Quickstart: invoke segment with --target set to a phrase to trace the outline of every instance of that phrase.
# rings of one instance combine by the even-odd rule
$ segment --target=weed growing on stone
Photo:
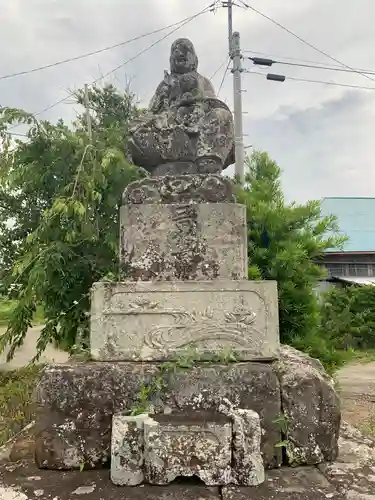
[[[290,466],[297,465],[296,461],[297,459],[294,453],[294,447],[292,443],[289,439],[288,434],[290,421],[288,416],[281,412],[272,422],[278,425],[280,429],[283,440],[275,444],[275,448],[282,448],[284,451],[287,459]]]
[[[20,369],[4,372],[0,372],[0,446],[3,444],[35,418],[35,404],[33,400],[33,394],[40,376],[42,365],[31,365]]]
[[[167,379],[180,371],[193,369],[199,363],[211,363],[230,364],[238,361],[236,354],[232,349],[226,349],[217,353],[198,353],[196,349],[188,345],[184,350],[177,355],[174,359],[162,363],[159,367],[159,371],[151,380],[142,382],[140,389],[137,395],[137,402],[131,410],[130,414],[133,416],[145,413],[149,413],[153,410],[151,401],[154,396],[161,395],[167,387]]]

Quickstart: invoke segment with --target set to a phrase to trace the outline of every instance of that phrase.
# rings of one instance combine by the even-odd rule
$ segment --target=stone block
[[[282,347],[280,353],[280,360],[274,365],[280,379],[282,406],[287,425],[287,435],[283,437],[289,442],[288,459],[294,465],[311,465],[320,463],[324,461],[334,461],[338,454],[338,441],[341,418],[341,411],[339,398],[330,379],[317,361],[289,347]]]
[[[188,203],[182,204],[130,204],[122,206],[120,210],[120,266],[123,280],[179,280],[246,279],[248,272],[246,210],[245,206],[233,203]]]
[[[143,467],[144,463],[144,439],[144,421],[148,418],[148,414],[143,414],[135,416],[127,416],[121,413],[117,413],[113,415],[112,424],[111,453],[111,479],[114,484],[121,485],[133,486],[141,484],[144,479]]]
[[[228,366],[212,365],[201,365],[189,370],[175,374],[163,401],[165,405],[172,408],[176,407],[180,410],[202,410],[206,411],[218,408],[228,401],[228,408],[236,408],[249,409],[259,414],[262,432],[261,441],[261,449],[264,465],[268,468],[279,467],[282,462],[281,449],[274,446],[282,440],[280,428],[275,421],[281,412],[280,389],[278,378],[271,364],[257,363],[237,363]]]
[[[180,476],[185,477],[197,476],[208,486],[230,484],[232,475],[231,470],[232,423],[229,417],[220,414],[193,412],[189,414],[181,413],[166,415],[155,415],[144,422],[145,460],[145,473],[146,481],[152,484],[161,485],[168,484]]]
[[[277,286],[275,281],[216,281],[192,282],[154,282],[94,283],[92,293],[90,342],[93,360],[109,361],[122,360],[161,360],[170,359],[188,347],[196,349],[198,355],[209,354],[217,354],[226,350],[232,350],[240,360],[270,360],[278,358],[279,344]]]
[[[257,487],[248,487],[228,486],[222,487],[222,500],[229,500],[329,500],[346,500],[345,496],[337,491],[324,476],[314,467],[302,467],[298,468],[282,468],[278,470],[268,471],[266,481],[261,485]]]
[[[220,175],[196,175],[165,175],[161,177],[149,177],[130,183],[125,189],[123,195],[123,204],[181,204],[204,203],[235,203],[234,186],[231,180]]]
[[[259,416],[256,412],[249,410],[237,409],[232,412],[233,426],[233,483],[248,486],[256,486],[263,483],[265,479],[263,459],[260,452],[261,440],[261,428]]]
[[[39,468],[68,470],[80,469],[83,464],[86,469],[103,467],[108,463],[110,456],[112,418],[117,412],[129,413],[138,403],[137,399],[141,386],[147,384],[159,374],[158,364],[88,362],[49,366],[44,369],[37,391],[38,409],[36,423],[36,435],[35,458]],[[265,466],[271,468],[281,465],[280,449],[274,445],[281,441],[280,428],[273,422],[281,410],[279,383],[271,365],[250,362],[227,365],[201,363],[191,370],[179,371],[168,380],[166,390],[153,401],[156,410],[187,411],[194,409],[209,411],[217,409],[217,397],[230,400],[237,407],[252,410],[260,414],[262,430],[261,450]]]

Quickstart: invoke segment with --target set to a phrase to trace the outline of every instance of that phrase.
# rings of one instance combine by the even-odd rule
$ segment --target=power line
[[[57,66],[83,59],[84,58],[99,54],[120,47],[124,46],[133,42],[160,32],[178,25],[183,21],[180,21],[169,25],[155,30],[121,42],[93,51],[69,58],[57,61],[53,63],[48,64],[27,70],[12,73],[0,76],[0,80],[3,80],[19,76],[21,76],[33,73]]]
[[[277,21],[253,7],[248,4],[242,0],[239,1],[248,8],[256,13],[262,17],[268,20],[288,33],[306,45],[328,58],[342,66],[350,70],[355,73],[359,74],[372,81],[375,81],[375,79],[370,77],[368,74],[361,72],[330,55],[326,52],[320,49],[292,31]]]
[[[335,69],[339,69],[342,71],[353,71],[344,68],[340,65],[336,64],[332,64],[327,67],[327,64],[319,61],[312,60],[293,57],[271,55],[263,52],[248,50],[244,50],[243,53],[251,53],[255,55],[259,55],[271,58],[279,59],[284,60],[293,61],[315,65],[319,65],[319,68],[324,67]],[[355,68],[355,70],[362,73],[375,74],[375,70],[367,69]]]
[[[150,45],[145,49],[144,49],[126,61],[93,81],[91,85],[92,85],[105,78],[127,64],[133,61],[137,58],[142,55],[149,50],[180,29],[187,24],[201,15],[208,12],[216,6],[216,1],[200,11],[196,14],[185,19],[180,22],[178,26],[155,42]]]
[[[226,68],[221,81],[217,95],[219,98],[219,95],[222,89],[226,76],[228,73],[229,66],[231,61],[230,57],[229,59]]]
[[[279,60],[270,59],[272,62],[272,64],[279,64],[298,67],[317,69],[331,71],[335,71],[349,73],[358,73],[348,69],[340,67],[327,66],[315,64],[303,63],[292,62]],[[361,71],[363,73],[375,75],[375,71],[365,70]],[[257,58],[249,57],[251,61]]]
[[[332,82],[320,80],[307,79],[288,76],[285,77],[286,80],[290,80],[308,83],[324,84],[327,85],[343,87],[359,89],[364,90],[375,90],[375,87],[370,87],[355,85],[339,83],[340,82]],[[254,71],[246,70],[245,73],[250,74],[254,74],[266,77],[267,79],[267,74],[265,73]]]
[[[211,82],[219,72],[224,66],[227,62],[227,58],[226,58],[217,69],[212,75],[209,79]]]
[[[171,26],[179,25],[171,31],[151,44],[147,47],[138,53],[134,56],[130,58],[105,74],[94,80],[91,84],[92,85],[105,78],[119,69],[124,66],[128,64],[145,53],[159,43],[168,37],[188,23],[195,19],[199,16],[210,11],[215,8],[217,1],[209,5],[194,15],[184,19],[177,23]],[[32,114],[35,117],[47,111],[64,102],[75,94],[71,92],[69,95],[48,106],[40,111]]]

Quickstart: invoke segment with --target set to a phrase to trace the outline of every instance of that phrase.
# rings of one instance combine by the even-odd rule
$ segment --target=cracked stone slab
[[[117,412],[113,417],[112,422],[111,453],[111,479],[114,484],[121,485],[133,486],[141,484],[144,479],[143,467],[144,463],[144,422],[149,418],[147,413],[135,416],[127,416]]]
[[[333,461],[337,458],[338,450],[338,441],[341,417],[340,401],[332,382],[317,361],[287,346],[283,346],[280,350],[280,360],[274,364],[280,382],[282,405],[287,427],[287,438],[290,448],[286,450],[290,464],[295,466],[302,465],[314,465],[326,461]]]
[[[277,284],[273,281],[247,281],[217,280],[219,281],[137,282],[110,283],[106,282],[94,283],[92,289],[90,334],[91,356],[96,361],[126,361],[165,360],[174,358],[188,348],[194,348],[198,357],[203,354],[212,355],[230,351],[240,360],[272,360],[278,357],[279,345]]]
[[[222,490],[222,500],[311,500],[346,500],[345,496],[337,491],[321,473],[314,467],[301,467],[299,468],[284,468],[267,472],[266,481],[261,485],[257,487],[249,487],[225,486]]]
[[[188,203],[182,204],[134,204],[122,206],[120,210],[120,267],[122,280],[146,281],[153,280],[180,280],[247,279],[248,269],[246,206],[233,203]]]
[[[64,470],[77,469],[84,463],[86,469],[104,467],[110,458],[112,416],[119,412],[129,412],[138,404],[137,399],[142,384],[148,384],[159,374],[158,365],[154,363],[143,363],[121,362],[109,363],[87,362],[48,366],[43,370],[36,394],[38,406],[36,429],[35,457],[39,467]],[[175,411],[195,410],[214,411],[217,406],[217,398],[230,400],[238,408],[249,409],[259,413],[262,430],[261,451],[265,466],[271,468],[281,466],[281,449],[274,446],[282,440],[279,427],[274,421],[281,411],[280,388],[276,374],[271,364],[255,362],[227,364],[202,363],[189,370],[179,371],[166,381],[167,385],[161,399],[157,397],[150,402],[161,412],[167,407]]]
[[[200,478],[206,485],[211,486],[230,484],[232,477],[231,465],[232,423],[230,418],[218,413],[198,412],[165,415],[154,415],[144,422],[145,464],[145,478],[147,482],[157,485],[164,485],[170,483],[179,477],[188,477],[195,476]]]
[[[263,459],[260,450],[262,433],[261,428],[259,415],[251,410],[237,409],[232,411],[231,415],[233,420],[233,443],[232,447],[233,461],[233,482],[247,486],[256,486],[263,483],[265,478]]]
[[[108,470],[103,470],[59,472],[46,470],[38,471],[33,463],[28,461],[23,461],[16,464],[10,464],[6,462],[0,463],[0,500],[7,500],[144,500],[221,500],[218,488],[194,484],[173,484],[166,487],[145,485],[140,487],[133,487],[127,486],[119,487],[111,482]],[[38,486],[42,485],[43,493],[39,496],[35,496],[36,486],[35,481],[29,479],[37,474],[41,476]]]
[[[375,440],[365,436],[357,429],[343,422],[340,430],[339,449],[339,455],[337,459],[334,463],[324,463],[319,465],[319,468],[329,481],[340,491],[346,494],[348,499],[352,500],[371,500],[375,499]]]

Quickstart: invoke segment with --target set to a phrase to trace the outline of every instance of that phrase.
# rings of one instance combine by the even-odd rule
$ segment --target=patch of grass
[[[36,406],[33,399],[34,393],[43,365],[32,365],[16,370],[0,372],[0,446],[3,444],[35,418]]]
[[[374,411],[371,411],[367,418],[364,421],[357,425],[358,429],[366,436],[370,437],[375,438],[375,415]]]
[[[7,327],[9,321],[16,304],[16,301],[10,300],[0,297],[0,327]],[[42,324],[44,320],[42,307],[38,306],[33,319],[33,324],[36,325]]]
[[[367,363],[374,362],[375,360],[375,349],[367,349],[365,350],[353,350],[352,354],[351,361],[361,363]]]

